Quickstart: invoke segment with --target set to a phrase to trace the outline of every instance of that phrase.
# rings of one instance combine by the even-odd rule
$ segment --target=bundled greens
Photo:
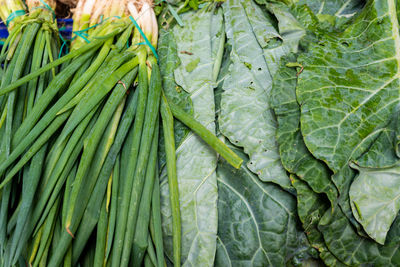
[[[2,72],[0,90],[0,266],[200,266],[400,266],[400,186],[400,108],[399,104],[400,50],[400,2],[393,0],[235,0],[217,1],[77,0],[73,15],[74,22],[69,52],[63,56],[64,39],[58,37],[53,1],[36,0],[24,1],[0,1],[0,16],[11,32],[0,53]]]
[[[182,250],[180,204],[177,179],[174,132],[174,117],[178,118],[209,145],[203,145],[208,150],[214,149],[235,167],[239,168],[243,160],[239,157],[210,131],[172,100],[163,91],[156,50],[158,37],[158,23],[150,2],[144,1],[136,3],[128,1],[79,1],[74,17],[74,35],[71,46],[71,52],[63,57],[48,49],[42,62],[35,53],[44,52],[35,47],[33,56],[34,68],[21,69],[30,57],[30,46],[36,33],[45,45],[44,50],[59,46],[58,39],[49,39],[52,28],[48,21],[40,18],[37,23],[19,26],[25,32],[10,34],[10,44],[5,45],[5,70],[0,91],[3,101],[2,110],[7,119],[3,127],[0,172],[2,241],[0,258],[5,266],[13,266],[20,260],[35,266],[73,266],[80,264],[91,266],[121,266],[149,264],[163,266],[164,262],[158,160],[159,124],[162,128],[168,183],[171,194],[169,201],[172,211],[173,228],[172,235],[174,266],[180,266]],[[43,6],[32,6],[32,10],[37,10],[39,16],[45,11],[52,15],[53,9],[45,2]],[[32,11],[25,19],[36,21]],[[28,94],[34,94],[34,103],[29,102]],[[94,232],[96,246],[92,242]],[[14,54],[12,48],[17,47]],[[17,116],[13,116],[14,108]]]
[[[203,79],[207,67],[206,56],[196,56],[207,48],[209,54],[221,56],[214,45],[220,35],[217,26],[222,13],[226,35],[223,56],[210,63],[218,78],[210,81],[215,90],[217,132],[247,163],[239,171],[232,169],[222,159],[217,162],[218,210],[218,227],[217,238],[202,245],[196,252],[197,259],[202,259],[202,249],[216,250],[215,262],[203,258],[201,266],[267,266],[306,265],[316,261],[329,266],[399,266],[398,255],[398,163],[398,99],[399,7],[397,1],[244,1],[226,0],[218,9],[211,5],[203,5],[200,11],[191,11],[181,16],[183,23],[194,28],[176,25],[161,35],[169,42],[161,52],[167,51],[178,56],[179,60],[166,56],[164,60],[176,68],[174,76],[167,70],[164,75],[164,86],[181,101],[186,99],[182,89],[189,93],[196,113],[194,98],[207,83],[203,81],[194,93],[189,89],[192,84]],[[182,194],[197,198],[199,193],[185,190],[184,171],[189,163],[177,168]],[[198,207],[190,205],[181,208],[183,218],[182,229],[194,227],[189,211]],[[190,137],[180,125],[175,125],[180,131],[175,140],[183,145]],[[169,209],[164,210],[164,231],[167,238],[170,234]],[[215,38],[191,35],[192,28],[205,33],[216,31]],[[185,240],[182,246],[197,247],[197,239]],[[199,266],[191,261],[190,250],[183,264]],[[181,83],[182,76],[186,79],[196,75],[192,82]],[[196,217],[196,229],[201,229],[201,219]],[[166,22],[170,22],[166,11],[163,16]],[[215,206],[210,205],[207,211],[209,215]],[[213,16],[210,24],[206,14]],[[198,20],[205,20],[199,25],[195,25]],[[184,44],[189,37],[190,45]]]

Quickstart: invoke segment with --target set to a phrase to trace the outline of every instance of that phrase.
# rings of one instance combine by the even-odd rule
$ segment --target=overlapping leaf
[[[316,26],[322,29],[329,30],[336,30],[340,29],[343,25],[347,23],[363,8],[365,1],[361,0],[255,0],[260,4],[268,5],[266,6],[271,10],[271,6],[275,4],[275,2],[285,3],[289,7],[297,13],[298,10],[303,15],[309,16],[313,16],[318,22]],[[297,17],[300,21],[305,22],[304,18]],[[310,22],[309,18],[306,19]]]
[[[368,235],[382,245],[385,243],[386,235],[389,230],[392,223],[398,214],[400,207],[400,166],[397,165],[389,168],[362,168],[355,165],[354,166],[359,172],[358,176],[352,184],[349,193],[354,216],[363,226]]]
[[[366,152],[352,164],[354,169],[356,169],[359,173],[351,184],[349,191],[350,202],[352,211],[354,216],[368,234],[368,235],[379,243],[384,244],[387,233],[399,210],[397,198],[399,192],[395,184],[398,183],[399,177],[397,173],[399,159],[395,153],[398,112],[396,111],[392,117],[392,122],[386,127],[381,132],[377,138]]]
[[[306,145],[316,157],[325,161],[333,171],[337,172],[353,157],[353,153],[364,140],[383,127],[387,125],[395,106],[399,100],[398,79],[400,71],[400,44],[399,27],[397,19],[394,0],[388,1],[370,1],[358,19],[344,32],[336,36],[332,35],[319,43],[311,45],[309,52],[301,56],[299,61],[304,66],[304,70],[300,76],[297,89],[297,98],[301,106],[301,128]]]
[[[279,150],[282,163],[286,170],[291,173],[295,174],[303,180],[307,182],[314,192],[326,194],[332,203],[336,202],[337,195],[337,191],[330,179],[331,173],[325,164],[315,159],[305,146],[302,135],[300,131],[300,107],[296,99],[297,72],[295,68],[290,68],[286,66],[287,63],[296,62],[296,57],[292,55],[283,61],[279,69],[274,77],[274,85],[271,94],[271,106],[274,111],[278,121],[277,134],[277,141],[279,145]]]
[[[329,266],[345,266],[342,262],[337,259],[328,249],[324,241],[322,233],[318,229],[318,225],[321,218],[331,207],[324,197],[315,193],[307,184],[299,179],[294,175],[292,175],[291,178],[292,183],[296,190],[297,194],[297,210],[299,217],[302,222],[304,230],[307,235],[310,244],[318,250],[320,258]]]
[[[215,152],[196,135],[190,133],[177,148],[177,169],[181,210],[182,230],[182,260],[183,266],[213,266],[216,247],[217,223],[217,197],[218,197],[216,176],[215,172],[217,160]],[[176,69],[174,74],[176,83],[189,93],[193,104],[193,116],[211,131],[215,133],[215,114],[213,89],[214,85],[213,78],[213,71],[214,61],[212,53],[211,37],[212,27],[222,28],[222,23],[211,23],[219,20],[212,20],[213,13],[203,10],[196,13],[192,12],[184,14],[182,18],[187,26],[183,28],[175,25],[173,32],[176,41],[178,54],[181,64]],[[169,203],[166,171],[162,171],[161,183],[162,205],[164,238],[167,255],[172,255],[172,224]]]
[[[369,1],[357,19],[342,33],[330,35],[316,43],[310,45],[309,52],[301,56],[299,61],[304,67],[304,71],[300,74],[297,90],[297,99],[301,106],[301,129],[305,143],[314,156],[326,162],[335,173],[333,180],[340,192],[339,204],[347,217],[357,226],[352,216],[348,197],[348,193],[355,173],[348,168],[349,161],[356,159],[370,148],[371,144],[382,132],[390,120],[395,107],[399,101],[400,47],[399,26],[396,11],[396,5],[395,0],[389,1]]]
[[[276,122],[268,103],[269,92],[271,88],[273,72],[277,69],[280,57],[289,51],[286,46],[281,45],[281,38],[271,22],[251,0],[242,1],[234,0],[228,0],[223,5],[225,22],[228,40],[232,47],[230,72],[223,84],[223,92],[221,98],[221,113],[219,118],[220,130],[235,145],[243,147],[245,152],[249,155],[250,159],[247,165],[250,170],[257,174],[264,181],[271,181],[280,185],[285,188],[291,187],[287,174],[281,164],[275,136]]]
[[[180,65],[175,38],[172,30],[167,30],[161,29],[158,45],[158,51],[160,66],[160,70],[163,80],[163,91],[174,103],[178,105],[188,112],[193,113],[191,99],[189,94],[176,84],[174,76],[174,70]],[[177,120],[174,121],[175,144],[178,146],[190,131],[187,127]],[[159,159],[160,169],[164,166],[165,162],[164,138],[162,134],[160,137]]]
[[[397,217],[388,235],[386,245],[384,246],[378,244],[370,239],[359,236],[342,212],[340,208],[336,206],[333,211],[327,211],[319,223],[319,229],[322,233],[326,244],[329,250],[341,261],[350,266],[360,266],[364,265],[375,266],[399,266],[400,258],[400,252],[398,243],[399,239],[400,221]]]
[[[290,263],[309,257],[312,250],[307,243],[304,233],[298,227],[296,211],[296,202],[294,197],[277,186],[270,183],[262,182],[244,166],[237,171],[222,159],[218,165],[217,173],[218,177],[219,198],[218,202],[219,220],[218,242],[215,266],[286,266]],[[235,151],[245,157],[239,150]]]

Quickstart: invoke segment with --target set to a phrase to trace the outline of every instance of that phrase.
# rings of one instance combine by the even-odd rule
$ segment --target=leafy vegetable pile
[[[400,7],[397,1],[311,1],[226,0],[219,9],[211,6],[183,14],[181,18],[185,26],[171,25],[160,33],[161,70],[164,77],[164,90],[183,99],[190,96],[194,117],[201,118],[247,163],[238,170],[231,167],[222,159],[215,157],[199,170],[190,163],[197,153],[190,132],[180,143],[177,150],[177,168],[181,203],[183,231],[188,233],[182,240],[184,266],[276,266],[318,264],[333,266],[400,266],[398,213],[400,208],[399,193],[399,126],[398,121],[400,53],[399,19]],[[171,224],[168,203],[163,200],[164,235],[170,235]],[[175,125],[183,134],[185,129],[180,125]],[[167,190],[163,191],[163,199],[167,198]],[[204,169],[204,175],[197,177]],[[215,109],[216,117],[211,116]]]
[[[25,265],[42,266],[78,265],[93,266],[164,265],[163,237],[161,227],[160,196],[158,168],[159,125],[162,124],[163,142],[172,211],[173,262],[179,266],[181,258],[181,221],[175,158],[174,118],[178,119],[237,169],[244,161],[205,127],[163,93],[157,53],[158,27],[156,16],[150,2],[110,1],[98,0],[79,1],[74,16],[74,36],[71,45],[71,52],[63,57],[49,48],[58,47],[58,38],[51,39],[58,30],[54,25],[53,8],[42,0],[31,2],[29,15],[25,15],[23,3],[9,5],[4,22],[18,17],[4,46],[1,57],[5,68],[0,91],[3,118],[7,123],[1,128],[0,175],[1,204],[0,209],[1,236],[0,251],[1,266]],[[13,117],[14,110],[18,116]]]
[[[395,0],[289,0],[159,1],[79,0],[74,12],[73,36],[69,53],[61,58],[61,47],[54,21],[52,1],[37,0],[27,3],[30,11],[25,15],[25,6],[20,1],[6,1],[0,7],[0,17],[9,23],[10,34],[0,55],[3,68],[0,95],[0,266],[112,266],[400,266],[400,119],[400,2]]]

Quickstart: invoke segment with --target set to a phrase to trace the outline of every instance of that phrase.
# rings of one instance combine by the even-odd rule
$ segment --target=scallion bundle
[[[26,189],[31,201],[27,206],[24,196],[13,210],[13,214],[4,216],[11,242],[9,254],[5,248],[9,263],[14,263],[21,255],[34,266],[74,266],[80,262],[92,266],[141,266],[144,261],[160,267],[164,265],[163,243],[161,230],[160,199],[158,171],[158,151],[159,141],[164,139],[173,222],[174,266],[180,266],[181,233],[173,122],[175,117],[188,126],[234,166],[239,167],[242,160],[203,126],[182,110],[163,94],[156,50],[158,34],[157,20],[150,1],[87,0],[79,1],[74,16],[74,35],[70,53],[58,59],[51,58],[49,62],[3,83],[0,89],[0,96],[5,97],[17,93],[20,88],[28,86],[45,75],[52,75],[52,79],[36,98],[32,109],[9,136],[12,144],[7,153],[2,151],[0,166],[0,189],[3,196],[12,197],[10,186],[21,183],[17,177],[28,177],[30,169],[36,176],[28,181],[36,185]],[[27,214],[23,226],[18,223],[20,214]],[[40,164],[32,164],[36,159]]]
[[[1,88],[5,87],[21,77],[37,70],[58,58],[60,45],[54,11],[55,7],[55,1],[26,1],[26,7],[22,1],[9,1],[5,0],[0,2],[0,16],[7,26],[10,33],[1,50],[0,59],[4,69],[1,84]],[[1,227],[0,242],[5,267],[16,263],[22,253],[26,252],[28,237],[23,234],[28,225],[31,214],[32,202],[40,180],[47,145],[43,145],[37,152],[18,173],[12,176],[19,176],[19,181],[15,180],[4,187],[1,192],[0,223]],[[2,161],[7,160],[14,149],[23,137],[18,131],[21,126],[25,124],[35,116],[35,109],[41,96],[58,71],[58,67],[54,67],[15,89],[4,94],[0,98],[0,110],[1,114],[0,131],[1,142],[0,157]],[[3,179],[11,170],[11,165],[2,171]]]

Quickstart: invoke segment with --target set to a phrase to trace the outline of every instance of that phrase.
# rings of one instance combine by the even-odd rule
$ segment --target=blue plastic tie
[[[94,25],[82,30],[77,31],[73,31],[72,33],[82,38],[83,39],[88,43],[90,43],[90,42],[86,37],[90,36],[86,33],[89,29],[90,29],[94,28],[100,25],[111,18],[115,17],[116,18],[121,19],[121,17],[119,16],[115,16],[109,17],[103,20],[103,15],[101,15],[100,20],[100,22]],[[75,35],[75,37],[71,39],[73,40],[77,37]]]
[[[89,29],[84,29],[86,30],[74,31],[72,32],[77,36],[82,38],[82,40],[83,38],[85,42],[90,43],[90,41],[85,37],[88,37],[88,34],[84,32]],[[73,38],[73,39],[74,40],[76,37]]]
[[[53,19],[57,18],[56,17],[56,15],[54,11],[47,3],[42,0],[38,0],[44,5],[40,6],[39,6],[32,8],[33,10],[36,9],[41,8],[45,9],[50,10],[53,16]]]
[[[60,32],[59,35],[59,36],[62,41],[63,42],[61,48],[60,46],[60,51],[58,57],[59,58],[61,57],[63,50],[64,47],[66,47],[66,53],[68,53],[68,47],[67,42],[62,36]]]
[[[19,16],[22,16],[26,14],[25,10],[17,10],[13,12],[8,16],[8,18],[6,20],[6,25],[8,28],[9,23],[14,19]]]
[[[155,49],[152,45],[148,39],[145,35],[144,33],[137,23],[135,19],[131,16],[129,16],[130,19],[138,30],[139,30],[139,32],[145,41],[146,42],[139,43],[139,45],[143,45],[142,44],[149,46],[149,47],[156,58],[158,62],[158,57],[157,53]]]

